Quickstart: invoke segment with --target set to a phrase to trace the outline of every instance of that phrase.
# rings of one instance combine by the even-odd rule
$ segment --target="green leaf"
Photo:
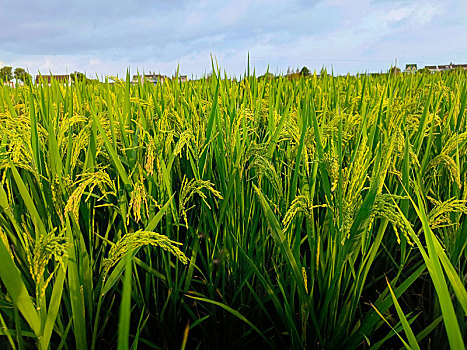
[[[402,310],[392,289],[388,280],[386,279],[387,284],[398,315],[402,324],[404,330],[408,338],[409,344],[412,349],[420,349],[418,345],[418,343],[405,315]]]
[[[41,324],[39,316],[34,306],[22,279],[20,271],[18,270],[2,240],[0,238],[0,261],[2,262],[0,265],[0,277],[14,303],[17,307],[35,334],[39,338],[41,335]]]
[[[193,296],[191,295],[185,295],[188,297],[197,300],[212,304],[220,307],[224,309],[247,324],[260,335],[263,340],[271,347],[272,347],[272,343],[270,341],[258,328],[239,312],[224,304],[216,301],[205,298]]]
[[[120,306],[120,311],[118,329],[118,350],[129,350],[129,335],[130,327],[131,305],[132,276],[132,256],[133,252],[130,250],[126,255],[124,260],[125,262],[125,274],[123,282],[123,287],[122,298]]]
[[[72,314],[74,335],[77,349],[87,349],[87,338],[86,325],[85,310],[83,296],[81,292],[83,286],[80,281],[78,260],[75,251],[75,241],[73,236],[72,229],[70,224],[69,217],[66,217],[66,236],[69,240],[69,241],[74,243],[69,249],[68,254],[68,282]]]

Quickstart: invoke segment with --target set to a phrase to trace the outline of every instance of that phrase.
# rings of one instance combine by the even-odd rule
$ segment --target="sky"
[[[289,68],[294,69],[306,66],[312,71],[320,71],[323,66],[337,74],[387,71],[394,64],[404,69],[406,63],[416,63],[420,67],[434,64],[467,63],[467,0],[430,1],[352,0],[311,1],[299,0],[235,0],[231,1],[215,0],[100,0],[63,1],[41,0],[0,0],[0,66],[24,67],[32,74],[64,74],[76,71],[84,72],[90,77],[112,75],[124,76],[127,69],[133,74],[154,72],[172,76],[178,67],[181,74],[197,78],[211,71],[211,54],[218,66],[230,76],[239,76],[245,73],[249,55],[251,69],[255,69],[257,75],[264,74],[267,69],[274,74],[285,74]]]

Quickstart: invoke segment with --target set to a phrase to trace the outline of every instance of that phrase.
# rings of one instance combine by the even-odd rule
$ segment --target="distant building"
[[[406,66],[405,71],[408,72],[416,72],[417,70],[417,64],[406,64]]]
[[[446,71],[454,69],[462,69],[466,70],[467,68],[467,64],[455,64],[451,63],[448,65],[440,65],[424,66],[431,72],[437,72]]]
[[[71,83],[71,79],[70,75],[38,75],[35,80],[36,84],[45,83],[50,85],[52,80],[52,78],[56,81],[60,82],[61,83],[67,83],[65,84]]]
[[[187,76],[185,75],[179,75],[178,78],[178,82],[187,82],[188,80]],[[172,76],[172,78],[170,79],[175,80],[176,78],[176,76]]]
[[[434,72],[439,71],[437,66],[436,65],[434,66],[426,66],[424,67],[430,71],[430,72]]]
[[[149,74],[144,76],[140,75],[134,75],[131,81],[132,84],[136,84],[139,80],[142,83],[147,82],[151,83],[155,85],[164,83],[165,81],[169,79],[167,76],[158,74]]]

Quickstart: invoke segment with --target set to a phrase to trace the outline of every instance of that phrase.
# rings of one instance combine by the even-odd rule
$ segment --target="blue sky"
[[[123,75],[129,66],[132,73],[154,71],[171,76],[179,63],[181,74],[200,76],[211,70],[211,53],[217,59],[219,66],[229,74],[239,76],[245,72],[248,51],[251,65],[255,67],[258,74],[264,73],[268,65],[273,73],[285,73],[289,67],[294,68],[306,66],[311,70],[320,70],[323,65],[339,74],[386,70],[397,61],[398,66],[404,68],[406,63],[416,63],[421,67],[432,64],[467,63],[467,1],[442,0],[438,1],[343,0],[323,1],[288,0],[236,0],[232,1],[206,0],[197,1],[185,0],[106,0],[102,1],[0,0],[0,65],[27,68],[33,76],[36,72],[62,74],[77,71],[86,72],[88,76]]]

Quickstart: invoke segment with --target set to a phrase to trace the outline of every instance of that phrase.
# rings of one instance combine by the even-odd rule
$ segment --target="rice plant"
[[[92,84],[82,81],[0,88],[0,347],[16,349],[185,348],[213,349],[226,348],[321,349],[440,348],[463,349],[467,340],[467,222],[467,166],[467,73],[463,71],[429,74],[330,76],[324,71],[309,77],[261,79],[249,74],[237,79],[229,78],[213,65],[211,76],[182,83],[176,79],[158,85],[115,78]]]

